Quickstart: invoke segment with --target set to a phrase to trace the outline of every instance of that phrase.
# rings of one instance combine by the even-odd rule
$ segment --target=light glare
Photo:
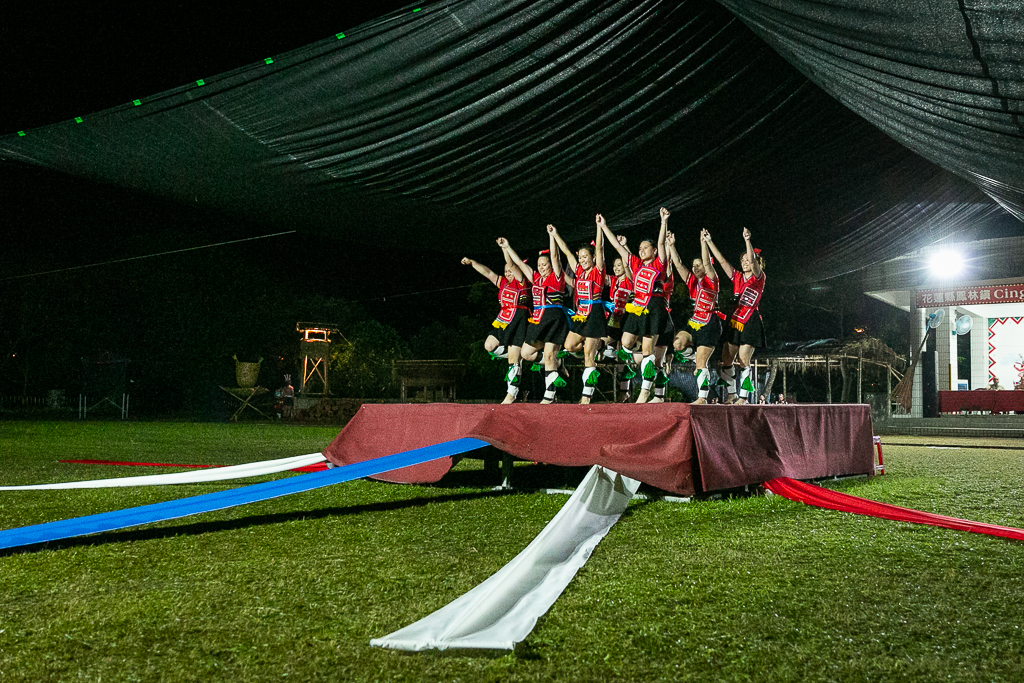
[[[934,253],[931,257],[929,263],[930,270],[935,276],[946,279],[958,276],[963,272],[964,266],[964,261],[962,257],[958,252],[951,250],[942,250]]]

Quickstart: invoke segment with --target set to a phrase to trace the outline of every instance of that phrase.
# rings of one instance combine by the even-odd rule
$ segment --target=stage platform
[[[870,413],[868,405],[751,405],[731,406],[664,403],[649,405],[621,404],[552,404],[471,405],[453,404],[365,404],[323,453],[335,465],[345,465],[464,437],[475,437],[519,459],[561,466],[589,466],[596,463],[666,491],[684,495],[738,488],[780,477],[807,479],[875,473]],[[439,481],[453,465],[452,457],[382,474],[378,479],[399,483],[431,483]]]

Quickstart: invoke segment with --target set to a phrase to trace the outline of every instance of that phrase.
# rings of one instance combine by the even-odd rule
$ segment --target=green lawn
[[[815,509],[772,496],[677,504],[636,500],[515,655],[405,654],[371,648],[367,641],[411,623],[474,587],[525,547],[567,499],[564,495],[492,492],[478,461],[463,461],[449,484],[428,488],[357,481],[239,508],[12,553],[0,551],[0,681],[388,680],[423,681],[643,681],[666,680],[735,681],[1020,681],[1024,670],[1024,543]],[[334,437],[336,428],[255,425],[0,422],[0,484],[19,484],[159,473],[171,470],[61,464],[63,458],[234,464],[319,451]],[[905,443],[885,447],[887,476],[829,484],[854,495],[975,520],[1024,528],[1024,443],[1021,449],[934,449]],[[79,491],[0,492],[0,529],[140,505],[249,483]],[[516,466],[527,482],[555,469],[523,464]]]

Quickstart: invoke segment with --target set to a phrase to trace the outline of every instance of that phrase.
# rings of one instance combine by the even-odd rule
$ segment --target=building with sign
[[[961,243],[936,245],[877,264],[864,272],[863,282],[866,294],[910,313],[912,353],[925,337],[931,321],[934,331],[929,333],[914,378],[911,417],[937,416],[943,408],[940,402],[941,392],[971,391],[985,389],[1016,390],[1024,380],[1024,237],[1016,236]],[[946,394],[946,413],[951,405],[970,406],[966,395],[958,397]]]

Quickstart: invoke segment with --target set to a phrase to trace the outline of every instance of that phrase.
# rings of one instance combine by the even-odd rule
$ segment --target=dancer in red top
[[[500,309],[497,317],[492,323],[493,330],[485,340],[484,348],[495,358],[507,358],[509,367],[506,376],[507,393],[503,403],[512,403],[518,394],[521,369],[521,348],[525,340],[530,312],[530,294],[525,284],[525,277],[521,267],[511,260],[507,250],[502,248],[506,261],[503,275],[499,276],[486,266],[472,259],[462,258],[462,264],[471,266],[479,273],[498,287]],[[500,238],[497,243],[502,246],[505,238]]]
[[[685,328],[676,333],[674,348],[680,351],[691,346],[696,347],[696,375],[698,395],[693,404],[706,404],[711,385],[708,361],[718,344],[722,335],[722,320],[725,316],[715,310],[720,286],[718,276],[709,252],[710,234],[705,230],[701,230],[701,258],[692,260],[692,269],[687,269],[680,258],[674,244],[667,247],[676,269],[686,284],[694,304],[694,311]]]
[[[731,266],[708,236],[708,244],[714,255],[721,263],[726,276],[732,280],[734,292],[738,296],[737,306],[729,321],[730,327],[722,353],[722,374],[729,394],[728,403],[747,403],[754,390],[754,384],[750,377],[750,362],[756,348],[766,346],[763,322],[758,307],[762,296],[766,278],[763,268],[763,261],[759,255],[760,251],[752,247],[750,230],[744,228],[743,233],[746,249],[740,259],[741,271],[737,271]],[[733,384],[733,363],[740,366],[735,388]]]
[[[553,225],[548,225],[549,247],[538,257],[536,272],[524,263],[522,269],[528,280],[532,282],[533,311],[522,352],[524,359],[534,361],[543,350],[543,368],[545,372],[545,393],[541,403],[548,404],[555,400],[557,388],[565,387],[566,383],[558,371],[558,351],[564,344],[569,331],[566,311],[563,305],[565,282],[559,259],[554,235],[556,231]],[[506,240],[505,248],[513,262],[518,263],[522,261]]]
[[[620,257],[613,260],[612,274],[608,278],[607,296],[612,303],[612,310],[607,320],[606,333],[604,340],[606,345],[603,353],[604,359],[613,361],[617,359],[616,351],[623,332],[622,327],[625,316],[625,307],[631,300],[633,284],[629,277],[624,262]],[[619,373],[619,390],[623,395],[623,400],[628,402],[630,395],[630,383],[635,373],[624,364],[619,364],[618,369]],[[621,235],[619,240],[626,240]]]
[[[655,357],[656,375],[653,386],[653,396],[649,399],[649,403],[665,403],[666,390],[669,383],[669,364],[668,349],[673,344],[675,335],[675,324],[672,317],[671,300],[676,284],[676,279],[672,268],[670,259],[666,258],[665,280],[660,293],[655,293],[654,296],[664,298],[667,324],[662,332],[656,339],[654,353]],[[666,253],[670,244],[674,244],[675,240],[674,234],[668,230],[665,237]]]
[[[647,403],[657,375],[655,348],[658,337],[672,328],[664,297],[654,295],[663,293],[666,270],[667,255],[665,245],[669,211],[663,206],[660,210],[661,223],[658,240],[647,239],[640,242],[637,255],[632,255],[611,231],[603,217],[598,214],[598,223],[627,266],[633,283],[633,302],[626,306],[627,313],[621,341],[623,349],[631,350],[637,339],[641,339],[642,359],[641,363],[642,387],[636,403]]]
[[[605,281],[603,249],[603,233],[599,225],[593,245],[583,245],[574,256],[556,229],[552,234],[559,248],[566,257],[569,270],[566,274],[566,281],[574,290],[574,306],[570,331],[565,342],[565,350],[573,354],[583,350],[584,369],[581,404],[589,404],[596,388],[599,374],[596,364],[596,356],[607,327],[607,311],[602,298]]]

